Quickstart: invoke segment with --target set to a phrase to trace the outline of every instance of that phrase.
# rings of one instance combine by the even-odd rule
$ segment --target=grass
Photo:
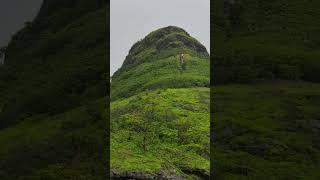
[[[205,174],[209,175],[209,124],[209,88],[185,88],[175,89],[169,88],[140,93],[129,98],[113,101],[111,104],[111,169],[119,174],[131,171],[154,175],[158,173],[168,174],[173,170],[179,175],[191,178],[189,173],[193,170],[199,170]]]
[[[319,173],[315,170],[319,168],[320,151],[319,142],[319,130],[318,126],[320,115],[318,111],[320,92],[320,85],[315,83],[284,81],[273,82],[258,83],[249,85],[238,84],[215,86],[212,95],[214,99],[213,114],[213,119],[216,119],[213,124],[212,133],[214,138],[212,146],[211,157],[213,161],[213,171],[217,179],[319,179]]]
[[[0,164],[3,168],[0,175],[4,179],[42,179],[44,178],[53,179],[57,178],[62,179],[76,178],[83,179],[90,177],[90,179],[102,179],[105,177],[104,170],[104,155],[105,143],[103,143],[104,131],[99,127],[105,124],[106,115],[105,111],[104,98],[84,106],[73,109],[64,113],[53,116],[36,116],[28,119],[12,127],[0,131],[0,142],[1,146],[0,155],[1,159]],[[94,161],[99,159],[98,163]]]
[[[212,12],[214,28],[214,39],[215,47],[212,65],[214,74],[213,78],[215,83],[242,83],[253,82],[261,79],[270,80],[274,79],[293,80],[302,80],[306,81],[319,82],[319,64],[318,60],[320,55],[318,50],[320,46],[319,42],[319,14],[317,10],[320,5],[319,2],[313,1],[307,2],[294,0],[289,2],[282,0],[276,2],[266,1],[239,0],[231,9],[232,12],[228,15],[224,14],[223,0],[214,1]]]
[[[192,56],[188,54],[185,55],[186,63],[186,69],[183,71],[176,53],[175,55],[162,59],[158,59],[153,62],[147,62],[131,68],[127,71],[124,71],[120,76],[116,76],[112,81],[111,96],[114,100],[121,97],[128,97],[132,95],[142,91],[155,89],[161,87],[161,88],[172,87],[209,86],[209,63],[208,59],[200,58],[196,56]],[[176,74],[173,76],[171,75]]]

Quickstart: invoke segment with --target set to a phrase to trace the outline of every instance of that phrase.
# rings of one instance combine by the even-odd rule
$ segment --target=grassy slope
[[[236,21],[235,25],[231,29],[232,37],[230,41],[224,42],[227,26],[227,22],[223,14],[223,0],[219,0],[214,3],[213,21],[216,26],[214,30],[216,34],[215,43],[220,45],[215,47],[217,55],[228,55],[237,50],[242,54],[250,56],[255,55],[259,55],[268,56],[272,55],[283,56],[301,56],[310,58],[315,57],[312,55],[319,55],[318,49],[320,40],[318,35],[318,31],[320,26],[318,8],[320,5],[319,1],[289,1],[281,0],[272,2],[265,0],[258,1],[248,0],[239,0],[241,9],[234,15],[237,17],[230,21]],[[252,49],[256,49],[253,54]]]
[[[71,9],[58,7],[51,13],[38,18],[14,36],[8,47],[8,63],[0,69],[0,93],[0,135],[0,175],[1,179],[105,179],[106,175],[105,166],[105,127],[107,115],[107,108],[105,94],[106,90],[105,61],[106,57],[105,48],[105,8],[91,8],[90,4],[94,6],[95,0],[84,8],[81,4],[85,1],[73,1],[80,3]]]
[[[2,170],[0,175],[2,179],[68,179],[72,178],[83,179],[104,179],[105,175],[103,149],[105,148],[104,139],[105,131],[100,127],[105,125],[104,119],[107,118],[105,110],[105,98],[98,101],[93,102],[81,107],[73,109],[64,113],[51,116],[45,116],[41,115],[29,118],[18,124],[9,128],[0,131],[1,136],[0,140],[1,148],[0,154]]]
[[[167,27],[151,33],[144,39],[134,45],[121,68],[112,78],[111,89],[111,166],[113,177],[139,177],[150,178],[159,176],[163,178],[176,177],[197,178],[209,175],[209,89],[209,67],[208,54],[202,51],[198,51],[192,48],[197,47],[202,50],[202,45],[192,38],[184,30],[174,27]],[[180,64],[179,55],[182,51],[185,55],[185,68]],[[197,43],[191,46],[185,44]]]
[[[126,97],[137,93],[146,90],[150,90],[155,89],[161,87],[163,88],[168,87],[178,87],[201,86],[208,86],[209,78],[209,66],[208,59],[190,55],[185,53],[186,69],[182,70],[181,66],[179,63],[179,56],[171,56],[161,59],[159,59],[155,62],[146,62],[132,68],[128,71],[122,73],[120,78],[116,79],[111,89],[112,95],[121,97],[122,96]]]
[[[209,88],[194,88],[183,89],[172,89],[156,90],[151,92],[143,93],[125,99],[112,102],[111,107],[111,115],[112,119],[111,128],[111,166],[114,172],[118,172],[133,171],[143,173],[157,175],[157,173],[169,174],[172,173],[180,175],[194,171],[199,171],[205,174],[209,174],[209,109]]]
[[[235,22],[233,27],[227,25],[227,21],[223,17],[223,1],[215,1],[214,12],[212,13],[215,26],[214,32],[215,46],[213,73],[216,84],[213,88],[214,103],[212,116],[215,121],[212,130],[213,140],[211,156],[213,163],[212,171],[217,179],[319,179],[318,170],[320,165],[319,148],[319,115],[318,102],[320,91],[319,84],[301,81],[305,80],[319,82],[319,24],[318,1],[264,1],[240,0],[241,13],[234,13],[238,16],[230,20]],[[230,38],[226,37],[228,31],[232,34]],[[291,81],[284,81],[278,79],[286,79]],[[240,82],[244,84],[234,84]]]
[[[320,67],[318,62],[320,42],[319,37],[319,29],[320,25],[318,9],[320,5],[318,1],[286,1],[282,0],[278,1],[266,1],[238,0],[239,4],[235,6],[237,10],[233,14],[232,18],[226,18],[223,14],[223,0],[215,1],[212,16],[214,27],[215,58],[220,60],[213,62],[215,67],[214,71],[216,75],[213,77],[217,83],[228,81],[235,82],[244,82],[253,81],[256,79],[263,79],[278,78],[290,80],[294,80],[299,79],[316,82],[320,82],[318,74]],[[226,34],[230,34],[229,39]]]
[[[212,153],[215,176],[219,179],[289,179],[318,179],[320,175],[318,171],[320,162],[319,129],[319,122],[320,114],[318,110],[320,94],[320,84],[301,82],[291,82],[281,81],[279,82],[268,82],[251,85],[242,85],[238,84],[218,86],[214,87],[214,113],[215,125],[212,129],[214,145]]]

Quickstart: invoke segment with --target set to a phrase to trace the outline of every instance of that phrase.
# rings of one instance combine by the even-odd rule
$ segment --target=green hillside
[[[146,90],[151,90],[159,88],[178,87],[209,87],[209,56],[204,46],[182,29],[172,26],[171,26],[152,32],[142,40],[134,44],[130,50],[125,60],[123,65],[119,70],[115,72],[112,78],[111,89],[111,98],[114,99],[128,97],[139,92]],[[185,65],[180,63],[179,56],[181,53],[185,54]]]
[[[107,114],[106,93],[107,89],[106,60],[106,9],[104,1],[96,0],[92,1],[80,0],[67,1],[55,0],[45,0],[38,15],[34,21],[26,23],[26,26],[13,36],[7,48],[7,60],[5,65],[0,67],[0,179],[105,179],[106,175],[105,164],[105,129]]]
[[[213,163],[213,173],[217,179],[318,179],[320,176],[319,172],[320,148],[319,144],[320,140],[319,121],[320,114],[319,110],[320,84],[303,82],[279,81],[275,82],[268,82],[253,84],[235,84],[214,86],[214,99],[213,116],[216,120],[212,129],[213,142],[211,156]]]
[[[320,6],[319,1],[287,1],[283,0],[275,1],[260,0],[262,1],[244,0],[228,1],[218,0],[214,2],[212,13],[214,46],[212,64],[212,77],[214,84],[211,90],[213,99],[212,114],[214,121],[211,134],[213,138],[211,147],[212,173],[216,179],[319,179],[320,157],[319,137],[320,131],[319,127],[320,117],[319,110],[320,84],[319,41],[320,23],[318,10]]]
[[[214,1],[212,19],[214,28],[215,58],[214,64],[215,80],[216,83],[238,82],[250,82],[262,79],[272,79],[301,80],[320,82],[319,75],[320,66],[318,62],[320,42],[319,35],[320,25],[318,9],[320,5],[318,1],[287,1],[283,0],[275,1],[260,0],[262,1],[244,0],[238,0],[232,5],[224,4],[222,0]]]
[[[209,55],[204,46],[182,29],[174,26],[169,26],[152,32],[140,41],[133,45],[121,68],[112,76],[111,89],[111,108],[110,112],[111,120],[111,172],[112,178],[124,178],[149,179],[153,178],[168,179],[182,178],[187,179],[208,179],[210,171],[210,156],[209,152],[210,140],[210,122],[209,111],[210,107],[209,70]],[[180,61],[180,54],[184,53],[184,60]]]

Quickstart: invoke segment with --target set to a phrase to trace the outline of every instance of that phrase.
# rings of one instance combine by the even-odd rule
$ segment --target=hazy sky
[[[12,35],[16,32],[21,29],[26,21],[31,21],[37,13],[38,12],[42,2],[42,0],[0,0],[0,48],[7,45]]]
[[[110,34],[111,38],[110,47],[110,54],[111,58],[110,67],[111,76],[121,66],[132,45],[136,42],[144,37],[149,33],[157,29],[171,25],[177,26],[183,28],[192,36],[199,40],[206,47],[209,53],[210,47],[210,0],[111,0],[110,17],[111,21],[110,28],[111,26]]]

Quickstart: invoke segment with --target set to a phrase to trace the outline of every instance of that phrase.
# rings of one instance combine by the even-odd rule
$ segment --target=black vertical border
[[[214,4],[215,0],[211,0],[213,1],[210,1],[210,179],[214,179],[214,164],[213,159],[212,157],[214,156],[213,151],[213,135],[214,117],[214,91],[213,86],[214,88],[213,75],[213,68],[214,70],[213,64],[214,58],[213,60],[214,46],[215,46],[214,41],[214,30],[213,19],[214,21],[213,14]]]
[[[106,179],[110,179],[110,0],[105,0],[106,2],[106,32],[106,78],[107,93],[106,96],[106,112],[107,116],[106,123],[106,137],[104,138],[106,143],[106,168]]]

